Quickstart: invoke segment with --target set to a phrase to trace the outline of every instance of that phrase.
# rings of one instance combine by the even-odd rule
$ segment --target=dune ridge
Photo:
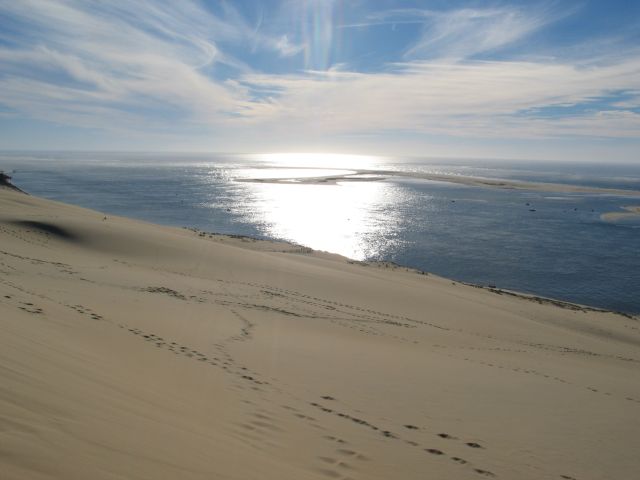
[[[637,318],[582,307],[564,308],[549,302],[478,288],[391,265],[368,265],[301,247],[148,224],[37,198],[0,186],[0,469],[3,478],[127,479],[310,479],[469,478],[570,479],[634,478],[640,468],[638,430],[640,426],[640,323]]]

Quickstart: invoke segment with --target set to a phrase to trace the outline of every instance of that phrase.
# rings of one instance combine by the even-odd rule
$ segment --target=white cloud
[[[210,122],[217,115],[230,110],[237,102],[234,89],[211,79],[200,71],[205,66],[231,62],[219,52],[213,39],[235,37],[234,29],[202,9],[196,3],[182,2],[175,9],[171,5],[146,2],[108,2],[92,4],[70,0],[65,2],[26,0],[22,2],[4,2],[0,10],[28,26],[20,40],[24,43],[17,48],[0,50],[3,74],[0,78],[0,103],[38,119],[87,126],[110,124],[121,128],[121,122],[137,117],[140,127],[145,128],[153,118],[146,118],[142,111],[148,109],[158,111],[165,107],[177,109],[187,116]]]
[[[550,4],[538,4],[525,7],[514,7],[510,6],[454,9],[442,11],[415,8],[409,9],[397,9],[370,14],[365,22],[344,27],[361,27],[369,25],[393,24],[422,24],[422,32],[405,53],[405,59],[411,60],[420,59],[442,59],[457,60],[492,51],[512,45],[549,24],[573,13],[575,9],[566,8],[561,11],[550,7]]]
[[[503,8],[501,9],[464,9],[441,13],[437,12],[424,12],[426,22],[421,37],[405,54],[405,58],[450,58],[454,59],[467,57],[501,48],[525,37],[550,21],[551,17],[544,10],[525,11],[514,8]]]
[[[401,65],[396,72],[366,74],[340,71],[314,72],[293,76],[247,75],[242,78],[247,85],[274,92],[270,98],[246,104],[244,121],[265,124],[286,124],[298,129],[321,129],[329,133],[399,130],[452,135],[499,136],[515,135],[524,137],[566,134],[579,135],[630,136],[639,134],[636,116],[610,113],[597,116],[566,115],[562,120],[540,117],[531,110],[555,106],[572,106],[605,96],[614,91],[637,89],[640,82],[640,59],[631,59],[620,64],[585,67],[579,65],[525,62],[479,62],[463,64],[412,62]],[[598,120],[607,124],[606,128],[598,128]]]
[[[511,44],[553,19],[546,13],[527,15],[516,9],[459,10],[447,13],[419,12],[430,26],[409,52],[405,63],[384,66],[387,70],[367,73],[353,72],[345,63],[325,71],[308,71],[295,74],[259,74],[220,46],[230,43],[249,49],[255,43],[279,56],[290,57],[304,51],[307,58],[314,54],[310,45],[297,44],[286,33],[262,32],[260,26],[252,27],[226,2],[226,17],[216,16],[196,2],[158,3],[152,1],[87,3],[76,0],[53,1],[26,0],[0,3],[0,12],[27,25],[18,47],[0,47],[0,106],[22,116],[76,126],[128,131],[153,132],[180,129],[187,134],[189,127],[245,134],[269,132],[286,140],[308,135],[358,135],[396,131],[466,137],[521,138],[549,138],[568,136],[640,137],[638,114],[628,109],[636,108],[640,83],[640,56],[634,50],[607,62],[606,56],[584,62],[537,60],[479,62],[463,58]],[[535,111],[549,107],[580,105],[622,90],[637,95],[598,110],[544,118]],[[221,66],[236,73],[231,79],[217,80],[214,74]],[[331,30],[327,27],[316,32],[325,35],[324,47],[330,44]],[[326,48],[315,52],[319,58],[326,56]],[[400,20],[397,13],[380,19]],[[330,14],[318,7],[328,23]]]
[[[218,42],[246,42],[257,34],[245,24],[229,5],[226,10],[228,18],[221,18],[206,10],[197,2],[120,1],[92,3],[75,0],[25,0],[20,2],[3,2],[0,6],[0,13],[25,26],[20,34],[18,47],[0,48],[0,103],[38,119],[86,125],[93,107],[96,118],[88,123],[103,125],[109,120],[117,129],[119,119],[144,118],[143,109],[157,113],[163,109],[175,109],[179,118],[207,124],[222,122],[242,101],[236,84],[214,79],[209,75],[222,65],[238,72],[250,71],[247,65],[219,49]],[[291,55],[303,49],[290,42],[286,36],[276,37],[259,34],[261,45],[283,55]],[[147,122],[140,122],[139,129],[162,119],[150,117]]]
[[[289,39],[287,35],[282,35],[275,43],[275,48],[277,49],[281,56],[287,57],[295,55],[299,53],[305,49],[305,46],[300,44],[300,45],[293,44]]]

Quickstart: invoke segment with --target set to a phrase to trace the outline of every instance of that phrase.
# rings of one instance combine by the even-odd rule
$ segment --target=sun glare
[[[370,254],[378,254],[370,243],[371,237],[383,237],[385,233],[379,224],[375,222],[370,213],[372,209],[380,200],[386,185],[378,182],[360,182],[329,185],[320,185],[256,183],[245,184],[251,191],[256,200],[253,213],[255,222],[264,225],[268,236],[287,240],[316,249],[341,254],[354,259],[363,260]]]
[[[251,201],[251,222],[261,225],[266,236],[287,240],[316,249],[338,253],[360,261],[370,255],[376,257],[384,246],[385,229],[377,221],[374,214],[388,189],[388,184],[375,180],[365,179],[366,175],[359,176],[360,181],[348,181],[346,177],[358,176],[359,171],[378,168],[381,158],[372,156],[328,153],[272,153],[253,156],[261,165],[253,168],[236,170],[236,175],[241,182],[238,187],[245,190],[244,197]]]
[[[380,162],[381,158],[372,156],[364,155],[329,153],[271,153],[255,155],[255,158],[274,167],[320,168],[353,169],[369,169],[373,168]]]

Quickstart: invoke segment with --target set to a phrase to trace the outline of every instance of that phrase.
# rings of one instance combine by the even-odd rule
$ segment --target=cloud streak
[[[242,77],[251,89],[257,87],[278,93],[268,100],[249,104],[244,119],[249,122],[289,124],[334,132],[351,132],[382,131],[388,129],[452,135],[494,136],[515,135],[523,138],[553,136],[566,134],[577,135],[624,137],[638,135],[637,113],[619,110],[612,104],[609,111],[589,112],[583,115],[567,114],[559,118],[545,118],[534,110],[552,107],[566,107],[592,102],[613,93],[637,88],[640,75],[640,59],[632,59],[625,62],[597,67],[563,64],[523,62],[476,62],[464,64],[413,62],[398,65],[395,72],[368,74],[338,71],[330,72],[310,72],[303,75],[287,76],[249,75]]]
[[[529,11],[507,7],[509,8],[463,9],[446,12],[423,11],[418,13],[426,20],[419,40],[405,52],[405,58],[410,59],[441,58],[460,59],[495,50],[511,45],[558,18],[544,9]]]
[[[237,31],[193,4],[182,1],[179,9],[145,2],[109,2],[89,5],[83,2],[71,1],[62,2],[26,0],[22,2],[3,3],[1,8],[23,26],[27,34],[21,37],[22,43],[16,48],[1,48],[2,74],[0,78],[0,101],[8,107],[39,119],[82,126],[103,126],[126,119],[145,125],[149,119],[145,112],[174,111],[201,121],[210,121],[223,112],[231,110],[238,100],[233,89],[220,82],[211,81],[201,70],[219,65],[235,65],[216,46],[216,39],[235,38]]]
[[[417,39],[405,49],[403,62],[380,65],[373,71],[357,72],[345,65],[326,65],[327,69],[277,73],[259,71],[237,55],[237,51],[266,51],[275,58],[310,62],[313,47],[291,31],[252,25],[230,5],[215,13],[197,2],[100,2],[27,0],[0,3],[0,13],[10,20],[20,35],[7,31],[0,33],[0,106],[14,115],[72,126],[155,133],[171,130],[188,135],[191,128],[215,134],[269,132],[285,140],[308,134],[325,135],[391,134],[395,132],[468,137],[552,138],[586,136],[614,138],[640,137],[639,93],[640,89],[640,56],[637,50],[610,59],[606,57],[557,61],[528,59],[480,61],[478,55],[509,47],[568,12],[551,15],[547,9],[538,14],[512,8],[462,9],[445,12],[397,10],[368,15],[367,22],[400,22],[419,17],[425,26]],[[312,11],[303,12],[310,21],[316,21],[317,35],[331,41],[332,15],[324,6],[315,18]],[[325,50],[316,52],[325,62],[327,44]],[[545,115],[545,109],[554,109],[554,115]]]

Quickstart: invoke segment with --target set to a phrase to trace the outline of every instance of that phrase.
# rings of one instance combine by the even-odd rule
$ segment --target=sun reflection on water
[[[286,239],[316,249],[338,253],[356,259],[364,259],[367,248],[364,240],[375,228],[368,213],[373,203],[377,201],[384,185],[374,182],[354,184],[319,185],[291,184],[251,184],[255,190],[257,213],[265,224],[269,236]]]
[[[248,200],[249,207],[245,213],[253,223],[262,225],[263,233],[269,237],[287,240],[319,250],[336,253],[360,260],[375,255],[384,242],[379,241],[393,225],[392,219],[385,217],[381,222],[381,214],[391,186],[383,181],[362,181],[358,182],[338,181],[334,183],[297,183],[295,179],[303,179],[354,174],[357,170],[375,167],[376,157],[330,154],[272,154],[259,156],[266,166],[237,172],[240,179],[252,178],[267,181],[241,183]],[[288,179],[287,183],[270,183],[275,179]]]

